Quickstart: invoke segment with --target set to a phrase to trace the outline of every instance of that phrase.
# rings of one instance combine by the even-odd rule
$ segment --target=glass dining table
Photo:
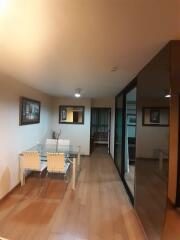
[[[72,189],[75,190],[77,178],[79,174],[81,169],[81,165],[80,150],[81,150],[80,146],[66,145],[57,145],[38,144],[30,148],[23,152],[37,152],[40,154],[41,162],[46,162],[47,160],[47,153],[64,153],[66,159],[71,162],[72,166]],[[22,164],[20,164],[21,185],[21,186],[25,184],[24,171],[25,173],[26,167],[24,164],[22,168]],[[21,163],[21,158],[23,155],[23,153],[21,153],[20,156],[20,161]]]
[[[42,161],[46,161],[46,157],[48,152],[53,153],[63,153],[70,158],[78,158],[78,155],[80,155],[80,146],[68,145],[57,145],[59,146],[53,145],[42,144],[38,144],[27,150],[28,151],[35,151],[39,152],[42,159]]]

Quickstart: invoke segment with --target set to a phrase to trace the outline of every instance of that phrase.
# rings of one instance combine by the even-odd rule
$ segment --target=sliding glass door
[[[121,95],[116,97],[116,101],[115,116],[115,151],[115,163],[120,175],[122,176],[123,172],[122,170],[123,170],[122,166],[123,146],[122,142],[123,138],[122,136],[123,134],[123,95]]]
[[[135,163],[136,135],[136,87],[134,87],[134,88],[128,91],[125,95],[125,137],[124,152],[125,150],[124,159],[124,177],[125,183],[126,183],[131,195],[134,197],[134,192],[135,180],[134,182],[135,176]]]
[[[129,86],[120,94],[116,96],[115,120],[115,164],[117,168],[131,201],[134,202],[134,191],[135,181],[134,183],[135,175],[135,160],[136,138],[136,78],[133,83]]]

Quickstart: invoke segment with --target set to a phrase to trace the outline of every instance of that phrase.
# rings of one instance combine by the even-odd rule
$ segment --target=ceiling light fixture
[[[0,0],[0,9],[1,11],[6,9],[8,5],[8,0]]]
[[[169,93],[165,95],[165,98],[171,98],[171,94]]]
[[[165,91],[165,96],[164,94],[165,98],[171,98],[171,92],[169,91]]]
[[[114,72],[118,71],[118,66],[114,65],[116,66],[112,66],[111,68],[111,72]]]
[[[81,88],[77,88],[75,91],[74,97],[75,96],[76,98],[80,98],[81,96]]]

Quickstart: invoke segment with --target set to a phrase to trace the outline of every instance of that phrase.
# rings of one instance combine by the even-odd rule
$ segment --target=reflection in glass
[[[84,122],[84,107],[82,106],[60,106],[59,109],[59,122],[61,123],[78,124],[83,124]]]
[[[136,138],[136,88],[134,88],[126,94],[126,112],[125,131],[125,162],[124,177],[127,184],[133,196],[134,196],[134,187],[135,167],[135,158]]]
[[[165,89],[169,90],[170,88],[168,69],[167,65],[168,59],[168,53],[162,52],[152,62],[145,67],[138,77],[137,98],[137,118],[136,141],[136,180],[135,207],[137,211],[149,239],[157,240],[161,239],[161,234],[163,229],[167,199],[167,178],[168,168],[169,136],[169,128],[168,124],[169,114],[169,100],[165,96],[164,91]]]
[[[115,118],[115,155],[115,163],[118,169],[120,174],[122,175],[122,134],[123,116],[123,95],[121,95],[116,97],[116,101]]]

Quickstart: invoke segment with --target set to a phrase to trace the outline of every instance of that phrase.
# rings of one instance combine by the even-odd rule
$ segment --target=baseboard
[[[0,199],[0,204],[4,201],[5,201],[7,197],[11,194],[20,186],[20,182],[18,183],[8,192]]]
[[[19,181],[12,189],[3,196],[0,200],[0,204],[11,194],[19,187],[21,186],[21,182]],[[32,172],[31,172],[25,176],[26,181],[32,174]]]
[[[113,158],[111,153],[109,154],[113,162],[114,162],[114,158]]]
[[[86,157],[90,157],[92,155],[90,154],[82,154],[79,156]]]

